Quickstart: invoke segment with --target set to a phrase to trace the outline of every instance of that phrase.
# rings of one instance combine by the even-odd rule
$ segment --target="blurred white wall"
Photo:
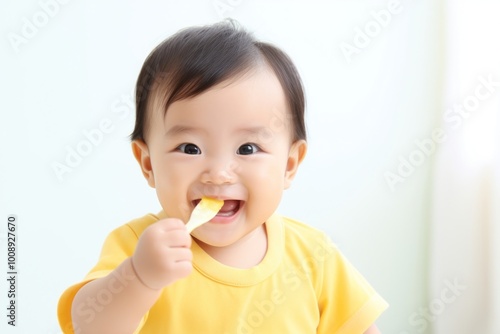
[[[0,133],[3,150],[0,160],[0,254],[6,254],[6,215],[16,213],[19,221],[19,333],[59,333],[55,312],[58,298],[66,287],[82,278],[95,262],[104,238],[109,231],[133,218],[160,209],[154,191],[147,186],[132,156],[128,137],[134,122],[133,89],[141,65],[152,48],[169,35],[186,26],[208,24],[229,16],[236,19],[260,38],[275,43],[291,55],[303,77],[308,98],[307,118],[310,148],[307,158],[293,186],[285,196],[279,211],[325,230],[391,306],[377,322],[383,333],[415,333],[416,329],[409,319],[426,307],[427,247],[431,154],[413,167],[402,161],[418,161],[412,153],[419,148],[415,142],[430,137],[438,113],[442,78],[442,15],[439,1],[248,1],[244,0],[196,1],[93,1],[31,0],[3,3],[0,15],[1,94]],[[59,179],[53,169],[54,162],[64,163],[69,151],[78,149],[90,152]],[[86,146],[86,133],[99,129],[108,131],[94,145]],[[15,333],[3,320],[0,324],[1,333]],[[7,290],[6,281],[0,280],[0,296]],[[386,180],[390,172],[392,183]]]
[[[435,334],[467,334],[471,333],[492,334],[500,333],[500,255],[500,50],[500,40],[497,35],[500,30],[500,2],[496,0],[465,1],[448,0],[446,4],[446,35],[447,45],[443,107],[445,111],[440,127],[447,133],[447,140],[439,146],[433,171],[430,239],[429,294],[432,301],[431,315],[435,320],[432,325]]]

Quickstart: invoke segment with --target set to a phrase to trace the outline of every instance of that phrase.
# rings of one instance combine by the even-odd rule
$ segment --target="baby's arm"
[[[127,259],[111,273],[106,276],[88,283],[81,288],[75,296],[72,306],[72,319],[76,333],[81,334],[90,333],[94,334],[133,333],[144,315],[151,307],[160,295],[162,288],[188,275],[192,269],[191,237],[187,231],[183,222],[177,219],[165,219],[157,222],[147,228],[140,237],[133,256]],[[81,307],[90,301],[95,300],[99,293],[105,290],[109,291],[118,277],[125,277],[127,282],[119,292],[113,293],[111,301],[96,312],[94,317],[89,318],[87,313],[79,311]]]

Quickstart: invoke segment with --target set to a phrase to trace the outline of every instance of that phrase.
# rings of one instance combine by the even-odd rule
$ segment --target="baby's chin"
[[[202,248],[206,247],[222,249],[230,247],[238,243],[241,239],[245,237],[245,235],[237,236],[230,236],[226,237],[218,236],[206,235],[208,234],[202,232],[193,231],[192,236]]]
[[[197,237],[193,235],[193,238],[201,248],[208,252],[207,248],[223,250],[224,248],[229,247],[234,243],[227,242],[208,240],[205,237],[205,241],[201,238],[197,238]]]
[[[193,237],[202,248],[206,247],[215,248],[222,250],[225,248],[231,248],[242,244],[251,243],[258,240],[251,240],[254,239],[263,238],[267,240],[264,224],[260,224],[250,231],[234,231],[228,230],[224,231],[220,230],[209,230],[203,226],[192,232]]]

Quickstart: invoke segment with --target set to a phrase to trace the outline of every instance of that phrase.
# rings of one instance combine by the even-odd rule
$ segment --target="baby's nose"
[[[233,184],[236,180],[236,176],[235,172],[237,168],[237,163],[233,160],[226,162],[215,162],[209,165],[209,166],[202,176],[202,182],[206,184]]]

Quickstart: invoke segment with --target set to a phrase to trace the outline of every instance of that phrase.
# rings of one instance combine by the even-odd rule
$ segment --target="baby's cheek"
[[[269,182],[272,184],[279,184],[283,182],[285,174],[285,166],[281,164],[277,163],[276,164],[270,165],[263,169],[261,174],[263,175],[262,177],[267,181],[265,182]]]
[[[182,178],[180,174],[174,173],[172,170],[167,173],[163,173],[159,178],[156,189],[158,198],[160,203],[167,215],[185,220],[187,219],[186,212],[190,212],[190,208],[187,201],[188,187],[188,183],[185,178]]]

